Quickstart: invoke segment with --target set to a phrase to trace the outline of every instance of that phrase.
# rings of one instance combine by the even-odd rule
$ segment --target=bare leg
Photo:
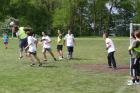
[[[31,61],[31,66],[35,65],[35,62],[32,55],[29,53],[27,55]]]
[[[43,52],[44,60],[45,62],[47,59],[46,52]]]
[[[38,61],[40,67],[41,65],[42,67],[42,62],[41,64],[40,60],[37,55],[33,55],[36,60]]]
[[[51,50],[47,52],[51,53],[50,54],[54,59],[56,62],[56,59],[52,51]]]
[[[5,49],[7,49],[7,44],[5,44]]]
[[[64,51],[60,50],[60,54],[63,59],[63,52]]]
[[[23,56],[23,49],[21,47],[19,50],[19,57],[20,55],[19,59],[21,59]]]

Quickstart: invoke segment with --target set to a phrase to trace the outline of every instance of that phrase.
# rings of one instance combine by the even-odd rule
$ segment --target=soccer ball
[[[11,27],[15,25],[15,24],[12,20],[9,25],[11,26]]]

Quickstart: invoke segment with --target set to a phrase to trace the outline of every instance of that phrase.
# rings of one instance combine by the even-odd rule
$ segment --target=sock
[[[132,82],[135,83],[135,80],[137,79],[132,79]]]

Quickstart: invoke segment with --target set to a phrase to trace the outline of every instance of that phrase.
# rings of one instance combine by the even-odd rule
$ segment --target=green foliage
[[[103,31],[106,31],[113,28],[117,29],[118,30],[113,30],[113,32],[117,32],[119,34],[124,30],[128,31],[128,26],[125,26],[124,24],[128,25],[130,22],[130,20],[132,20],[139,23],[140,21],[140,17],[139,19],[140,13],[140,5],[139,7],[140,1],[138,0],[109,0],[60,0],[0,0],[0,21],[2,22],[9,16],[20,19],[20,25],[23,26],[30,25],[37,34],[40,34],[41,31],[46,31],[52,35],[55,35],[56,31],[56,29],[60,29],[64,31],[66,33],[67,29],[71,29],[76,35],[101,35]],[[119,14],[113,14],[105,6],[109,1],[112,5],[112,7],[114,7],[119,10]],[[117,27],[114,22],[119,20],[124,20],[124,22],[120,22],[123,27]],[[90,23],[94,23],[94,28],[91,27]],[[127,35],[125,32],[121,35]]]

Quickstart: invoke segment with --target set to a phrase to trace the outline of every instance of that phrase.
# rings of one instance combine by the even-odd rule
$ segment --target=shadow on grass
[[[44,65],[41,67],[48,68],[57,68],[57,66],[48,65]]]
[[[71,60],[80,60],[78,61],[83,60],[94,60],[96,59],[86,58],[74,58]]]

